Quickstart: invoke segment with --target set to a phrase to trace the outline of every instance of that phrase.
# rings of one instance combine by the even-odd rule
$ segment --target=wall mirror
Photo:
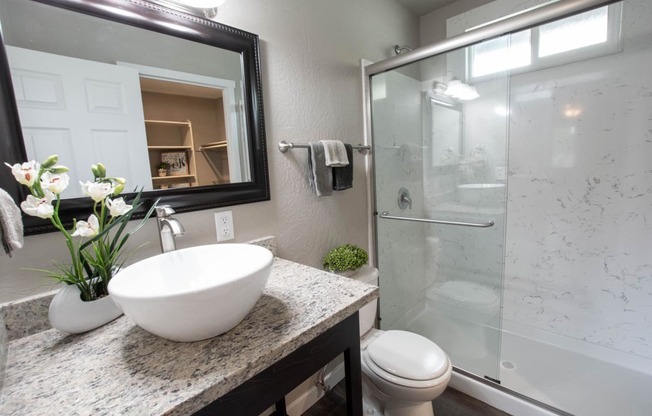
[[[431,162],[433,167],[438,167],[456,165],[461,154],[463,144],[462,133],[462,106],[458,103],[449,97],[439,94],[428,92],[425,96],[426,105],[423,107],[429,111],[426,115],[426,120],[430,120],[431,134]]]
[[[83,218],[90,210],[89,198],[83,198],[77,183],[91,178],[90,165],[101,161],[108,167],[110,175],[127,178],[127,189],[144,189],[145,209],[157,200],[171,205],[179,212],[260,201],[270,199],[267,169],[258,37],[253,34],[141,0],[0,0],[3,47],[0,65],[2,100],[0,104],[0,147],[4,162],[15,163],[28,160],[42,160],[50,154],[59,154],[61,163],[71,168],[71,184],[64,194],[60,212],[67,222],[74,217]],[[26,190],[16,185],[7,169],[1,176],[1,186],[19,201],[24,199]],[[51,231],[50,222],[24,216],[26,234]]]

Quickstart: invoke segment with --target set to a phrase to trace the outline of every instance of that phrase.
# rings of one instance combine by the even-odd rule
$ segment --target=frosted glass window
[[[544,57],[597,44],[604,43],[608,40],[609,25],[608,12],[608,7],[604,7],[544,25],[540,27],[539,52],[539,57]]]
[[[622,9],[622,1],[537,27],[505,37],[490,40],[469,48],[468,63],[468,75],[472,78],[479,78],[505,71],[521,72],[553,66],[615,52],[621,49],[620,38],[620,29]],[[574,53],[562,54],[570,51]]]
[[[511,35],[508,42],[502,38],[487,41],[473,47],[472,50],[472,77],[478,77],[503,71],[527,66],[531,64],[531,34],[529,30]]]

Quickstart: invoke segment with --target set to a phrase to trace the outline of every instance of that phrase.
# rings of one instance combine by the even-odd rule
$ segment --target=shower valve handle
[[[403,210],[407,208],[411,209],[412,207],[412,200],[410,196],[409,192],[406,188],[402,187],[399,191],[398,196],[398,205],[401,210]]]

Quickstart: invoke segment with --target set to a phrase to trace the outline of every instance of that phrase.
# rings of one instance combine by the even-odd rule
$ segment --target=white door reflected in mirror
[[[101,162],[113,168],[111,175],[125,178],[128,184],[140,184],[147,190],[153,190],[150,172],[142,161],[147,159],[147,148],[142,101],[140,95],[138,72],[134,69],[7,46],[7,51],[27,155],[30,160],[44,160],[52,154],[58,154],[60,160],[71,167],[72,182],[91,180],[90,164]],[[61,196],[65,198],[82,197],[81,188],[70,187]]]

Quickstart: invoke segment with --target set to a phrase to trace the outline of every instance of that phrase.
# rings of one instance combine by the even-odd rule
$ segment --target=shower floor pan
[[[586,343],[577,341],[577,348],[573,350],[550,343],[543,342],[508,331],[502,331],[500,374],[501,384],[509,389],[577,416],[610,416],[614,415],[645,416],[652,415],[652,374],[639,370],[651,367],[650,359],[636,358],[642,365],[637,368],[618,364],[579,352],[587,349]],[[608,359],[608,355],[623,355],[601,347],[591,346],[592,350],[603,349],[602,354]],[[632,357],[625,357],[631,361]]]
[[[652,412],[652,360],[636,357],[591,344],[551,334],[543,334],[561,343],[543,342],[533,337],[524,336],[511,330],[520,328],[508,323],[503,325],[511,329],[500,331],[467,322],[460,328],[458,322],[447,321],[426,305],[411,313],[403,323],[406,329],[424,335],[440,345],[450,356],[454,366],[482,376],[497,374],[502,386],[538,401],[577,416],[611,416],[616,415],[639,416],[649,416]],[[485,332],[485,338],[478,338],[476,334]],[[500,348],[500,359],[497,358],[496,348]],[[616,364],[620,360],[624,365]]]

